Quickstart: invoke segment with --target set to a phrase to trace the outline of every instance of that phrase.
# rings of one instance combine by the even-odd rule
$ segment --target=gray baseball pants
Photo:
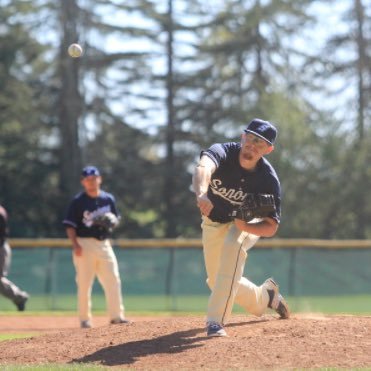
[[[9,280],[7,278],[11,262],[11,250],[9,245],[5,240],[0,246],[0,294],[11,300],[16,304],[24,300],[25,297],[28,297],[27,293],[23,291],[19,288],[13,283]]]

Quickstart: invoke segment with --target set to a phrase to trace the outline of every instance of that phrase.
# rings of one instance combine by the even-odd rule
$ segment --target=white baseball
[[[68,48],[68,54],[73,58],[78,58],[82,56],[83,51],[82,47],[78,44],[76,43],[72,43]]]

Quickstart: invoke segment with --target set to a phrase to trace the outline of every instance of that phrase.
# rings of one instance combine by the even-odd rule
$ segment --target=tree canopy
[[[371,202],[368,194],[371,183],[370,131],[371,57],[371,5],[361,0],[346,0],[340,9],[333,11],[333,1],[285,0],[216,0],[212,5],[200,0],[122,0],[8,1],[0,1],[0,80],[2,88],[0,92],[0,201],[9,211],[12,236],[52,237],[65,235],[61,222],[69,199],[80,190],[79,177],[82,165],[93,164],[101,168],[106,189],[115,195],[124,220],[116,236],[131,238],[158,237],[199,237],[200,218],[191,189],[191,175],[201,150],[216,142],[237,141],[243,129],[254,116],[269,120],[277,125],[279,132],[276,149],[268,158],[278,172],[283,188],[282,221],[277,237],[346,238],[371,238]],[[73,59],[67,55],[68,44],[79,42],[85,51],[81,58]],[[325,20],[339,26],[328,29],[321,27]]]

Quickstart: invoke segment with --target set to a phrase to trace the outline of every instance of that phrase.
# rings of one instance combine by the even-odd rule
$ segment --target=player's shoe
[[[17,306],[18,311],[23,311],[25,310],[25,306],[28,299],[29,299],[29,295],[27,294],[26,294],[16,302],[15,301],[16,308]]]
[[[129,324],[130,322],[129,320],[121,318],[115,318],[117,319],[112,319],[110,322],[110,324]]]
[[[210,337],[226,337],[227,335],[227,334],[222,325],[217,322],[213,321],[209,321],[208,323],[207,321],[207,336]]]
[[[84,320],[80,322],[80,327],[84,329],[92,328],[92,325],[90,320]]]
[[[276,282],[271,278],[270,278],[265,281],[263,285],[266,289],[268,293],[269,297],[269,300],[268,307],[274,310],[279,314],[281,319],[286,319],[290,317],[290,311],[288,305],[282,296],[279,292],[279,288]]]

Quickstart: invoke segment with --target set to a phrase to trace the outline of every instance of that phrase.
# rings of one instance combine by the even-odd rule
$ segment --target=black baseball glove
[[[93,220],[93,225],[96,226],[100,227],[106,231],[107,232],[112,232],[114,228],[118,225],[119,221],[116,215],[111,212],[106,212],[108,213],[101,214],[96,216]]]
[[[255,218],[259,218],[266,217],[270,215],[276,211],[274,196],[271,194],[255,194],[249,193],[246,197],[242,204],[238,208],[232,212],[232,217],[243,220],[247,222]]]

